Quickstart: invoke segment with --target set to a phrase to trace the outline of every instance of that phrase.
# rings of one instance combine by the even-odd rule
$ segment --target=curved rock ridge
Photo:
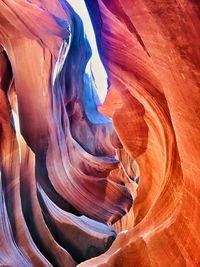
[[[0,61],[0,90],[1,98],[0,113],[1,137],[0,141],[1,197],[0,266],[75,266],[79,263],[104,252],[109,248],[116,237],[116,232],[111,225],[119,219],[128,211],[132,204],[132,197],[129,189],[126,185],[121,183],[121,178],[116,172],[114,180],[109,176],[110,172],[119,167],[119,161],[116,156],[116,152],[121,144],[112,126],[111,120],[98,112],[97,107],[102,100],[99,94],[97,74],[92,61],[94,54],[93,47],[83,21],[74,8],[66,1],[0,1],[0,42],[1,46]]]
[[[199,15],[200,5],[198,1],[124,0],[66,0],[5,0],[0,2],[0,169],[0,266],[85,266],[128,267],[139,266],[156,267],[181,266],[194,267],[200,266],[200,243],[199,232],[200,222],[199,189],[200,165],[200,96],[199,92],[200,76],[200,30]],[[99,59],[98,64],[93,61],[95,56]],[[87,13],[87,8],[90,14],[92,26]],[[107,81],[110,87],[107,92]],[[96,35],[95,42],[93,28]]]
[[[138,187],[132,194],[137,194],[133,206],[127,215],[115,224],[117,230],[121,232],[109,250],[100,256],[83,263],[77,266],[124,266],[128,267],[137,266],[196,266],[200,266],[200,241],[199,236],[200,216],[199,196],[200,158],[200,121],[199,110],[200,96],[199,92],[200,70],[200,44],[199,1],[168,1],[150,0],[140,1],[122,0],[110,1],[98,0],[102,21],[101,38],[103,61],[106,65],[111,86],[104,104],[99,108],[102,113],[112,117],[114,126],[123,147],[119,154],[121,163],[127,173],[133,177],[140,177]],[[96,21],[97,28],[101,24]]]

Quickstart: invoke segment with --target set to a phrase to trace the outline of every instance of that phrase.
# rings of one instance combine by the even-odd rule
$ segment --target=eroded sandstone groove
[[[200,266],[200,238],[199,234],[200,220],[199,191],[200,163],[200,109],[199,78],[200,70],[199,5],[198,1],[121,0],[67,1],[55,0],[51,1],[1,0],[0,5],[0,167],[1,172],[0,187],[0,266],[117,266],[121,267],[146,266]],[[90,13],[101,59],[97,64],[91,63],[91,59],[95,52],[88,31],[88,25],[80,14],[81,8],[76,8],[75,3],[85,3]],[[108,76],[109,86],[107,97],[105,78],[99,79],[94,68],[98,65],[102,72],[104,66]]]

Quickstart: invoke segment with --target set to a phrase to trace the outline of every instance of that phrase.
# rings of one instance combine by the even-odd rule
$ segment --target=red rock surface
[[[101,22],[100,34],[102,58],[108,73],[110,87],[104,104],[98,108],[100,112],[112,118],[115,133],[109,123],[92,124],[87,117],[82,99],[84,90],[81,81],[81,69],[89,53],[83,37],[82,29],[76,16],[64,1],[44,1],[6,0],[0,2],[0,93],[0,164],[1,170],[0,215],[0,265],[5,266],[114,266],[124,267],[142,266],[189,266],[200,266],[200,237],[199,233],[200,221],[200,95],[199,91],[200,73],[200,34],[199,11],[200,5],[198,1],[150,0],[141,1],[125,0],[98,0]],[[61,71],[56,73],[57,80],[53,81],[53,74],[57,61],[61,67],[65,51],[60,49],[63,38],[68,41],[73,31],[74,37],[71,46],[76,48],[69,55]],[[13,121],[12,109],[20,119],[20,133]],[[105,225],[113,223],[118,234],[114,242],[115,234],[113,228]]]

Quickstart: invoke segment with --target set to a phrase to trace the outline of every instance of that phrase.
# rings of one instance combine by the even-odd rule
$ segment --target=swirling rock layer
[[[199,186],[198,179],[200,175],[199,162],[200,155],[199,150],[200,123],[199,108],[200,99],[199,90],[199,44],[199,1],[118,1],[98,1],[103,20],[102,39],[104,59],[108,67],[111,87],[106,100],[100,111],[112,117],[114,125],[120,140],[125,150],[132,159],[132,163],[127,157],[120,158],[130,174],[131,164],[135,168],[134,158],[139,167],[141,177],[133,209],[115,226],[120,230],[127,230],[119,235],[112,247],[103,255],[79,266],[144,266],[200,266],[200,242],[198,230],[200,224],[199,209]]]
[[[98,48],[108,74],[110,86],[105,102],[100,106],[96,88],[94,73],[85,71],[93,53],[92,47],[83,21],[74,9],[72,1],[5,0],[0,2],[0,164],[1,171],[0,188],[0,266],[110,266],[128,267],[137,266],[200,266],[200,245],[199,230],[200,224],[199,187],[200,167],[200,109],[199,78],[200,70],[199,5],[198,1],[121,0],[111,1],[85,1],[91,16],[96,35]]]

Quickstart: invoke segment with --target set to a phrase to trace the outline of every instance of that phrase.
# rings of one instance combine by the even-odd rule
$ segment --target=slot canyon
[[[200,267],[200,0],[0,0],[0,267],[76,267]]]

